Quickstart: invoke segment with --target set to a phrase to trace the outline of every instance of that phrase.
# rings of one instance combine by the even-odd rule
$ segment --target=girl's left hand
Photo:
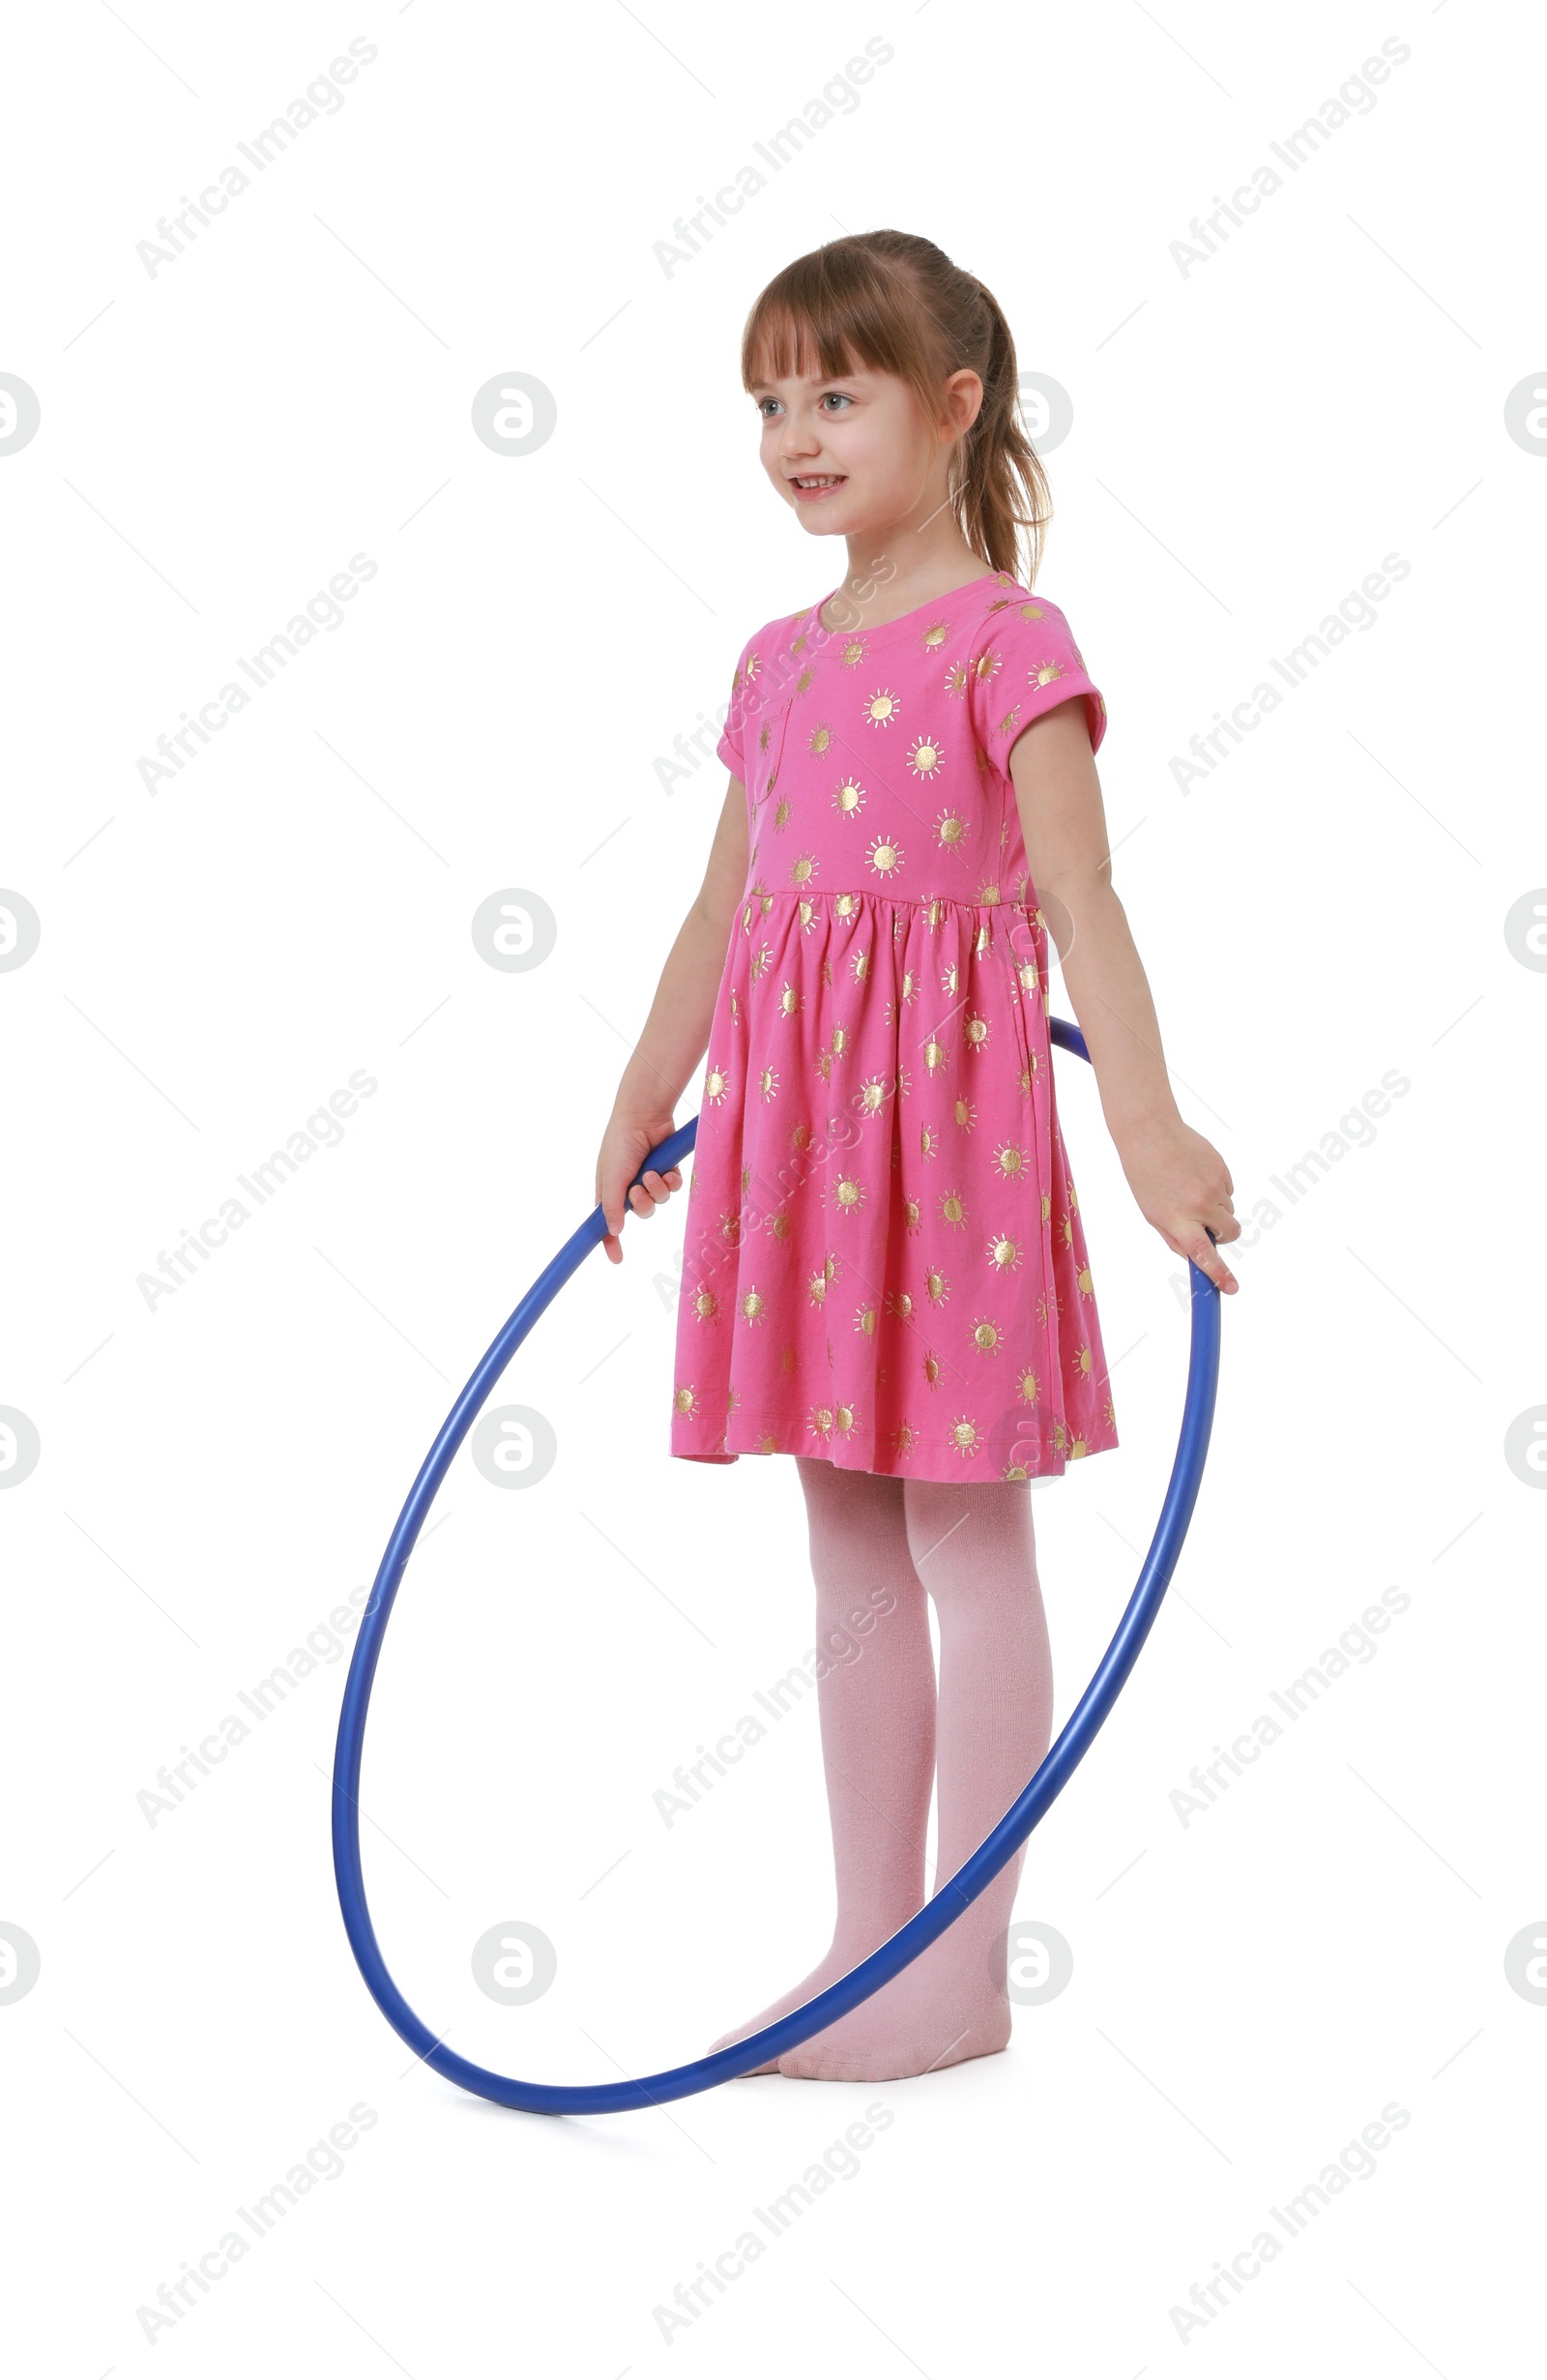
[[[1226,1242],[1239,1238],[1241,1227],[1232,1208],[1233,1182],[1223,1157],[1177,1114],[1129,1136],[1118,1149],[1125,1177],[1142,1213],[1174,1253],[1190,1259],[1225,1294],[1237,1293],[1240,1283],[1208,1236]]]

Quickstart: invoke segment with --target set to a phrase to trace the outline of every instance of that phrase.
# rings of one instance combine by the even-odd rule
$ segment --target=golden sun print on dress
[[[880,626],[836,635],[814,614],[770,626],[740,656],[721,755],[747,789],[748,875],[717,996],[687,1200],[671,1451],[713,1461],[740,1453],[816,1452],[839,1467],[943,1480],[1030,1480],[1117,1442],[1090,1265],[1057,1122],[1041,941],[1009,930],[1039,918],[1007,755],[1028,721],[1081,691],[1094,739],[1105,714],[1061,614],[1003,572]]]

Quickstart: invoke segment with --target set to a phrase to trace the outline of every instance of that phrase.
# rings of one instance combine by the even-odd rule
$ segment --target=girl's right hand
[[[632,1180],[647,1153],[671,1136],[676,1128],[670,1112],[639,1117],[614,1114],[605,1131],[596,1169],[596,1201],[601,1205],[607,1228],[602,1244],[609,1262],[622,1262],[620,1235],[627,1212],[649,1217],[682,1183],[681,1167],[673,1165],[663,1174],[652,1169],[636,1184]]]

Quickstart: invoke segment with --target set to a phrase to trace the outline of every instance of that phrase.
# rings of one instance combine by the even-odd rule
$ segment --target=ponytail
[[[1053,510],[1044,469],[1025,431],[1020,410],[1015,348],[1007,321],[996,299],[980,281],[971,283],[983,327],[982,362],[971,359],[983,383],[983,400],[963,446],[950,489],[953,511],[969,545],[994,569],[1019,577],[1021,535],[1024,531],[1029,559],[1022,584],[1032,587],[1040,565],[1044,533]]]

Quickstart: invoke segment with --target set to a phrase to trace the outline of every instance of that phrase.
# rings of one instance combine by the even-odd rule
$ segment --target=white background
[[[12,2361],[70,2380],[157,2366],[190,2373],[753,2372],[977,2374],[990,2359],[1099,2380],[1165,2370],[1486,2374],[1518,2365],[1547,2010],[1508,1983],[1505,1945],[1546,1920],[1539,1860],[1542,1501],[1504,1459],[1505,1431],[1547,1397],[1534,1201],[1544,979],[1505,943],[1506,913],[1544,881],[1538,722],[1543,458],[1505,430],[1507,394],[1541,368],[1538,27],[1524,9],[849,7],[784,16],[687,6],[199,9],[142,1],[30,12],[10,25],[3,143],[9,281],[0,365],[37,392],[39,434],[0,462],[5,535],[4,882],[42,921],[37,954],[0,978],[11,1145],[1,1397],[40,1433],[38,1465],[3,1497],[7,1862],[0,1915],[40,1946],[37,1985],[0,2008]],[[1065,609],[1110,709],[1100,766],[1126,908],[1151,976],[1183,1113],[1226,1153],[1246,1235],[1207,1484],[1177,1581],[1114,1719],[1030,1847],[1017,1908],[1072,1945],[1068,1988],[1018,2013],[1008,2053],[883,2087],[744,2079],[660,2112],[553,2121],[477,2102],[414,2064],[359,1982],[333,1898],[328,1787],[344,1661],[329,1661],[154,1827],[136,1798],[373,1572],[403,1494],[476,1356],[591,1202],[596,1146],[723,796],[717,763],[663,793],[655,761],[722,701],[744,636],[837,582],[762,481],[737,340],[765,279],[841,227],[923,231],[997,292],[1030,370],[1070,393],[1041,590]],[[681,1200],[583,1267],[499,1392],[550,1421],[558,1460],[528,1491],[499,1492],[460,1454],[393,1621],[365,1758],[366,1872],[388,1959],[455,2045],[515,2073],[577,2083],[683,2063],[815,1962],[832,1913],[814,1697],[669,1830],[652,1797],[810,1643],[810,1581],[794,1463],[667,1457]],[[1058,1061],[1124,1441],[1036,1499],[1063,1724],[1127,1599],[1172,1458],[1187,1348],[1179,1267],[1132,1206],[1083,1068]],[[360,1068],[380,1086],[325,1149],[154,1311],[136,1282]],[[250,707],[153,794],[135,766],[360,552],[378,573]],[[154,276],[135,250],[361,35],[379,51],[328,114]],[[669,2344],[653,2314],[877,2101],[893,2119],[840,2181]],[[700,253],[665,272],[653,248],[877,35],[895,54]],[[1184,1826],[1170,1797],[1390,1587],[1409,1606],[1257,1764]],[[320,2184],[151,2345],[135,2315],[360,2101],[377,2121]],[[1392,553],[1410,573],[1242,745],[1183,793],[1171,764]],[[1214,254],[1182,270],[1171,247],[1394,35],[1412,54]],[[1185,2339],[1172,2314],[1393,2101],[1410,2116],[1374,2162]],[[497,2006],[472,1981],[473,1941],[514,1919],[551,1937],[558,1980],[530,2007]],[[558,428],[538,452],[499,455],[472,434],[474,392],[513,371],[552,390]],[[559,928],[543,965],[502,973],[474,948],[472,913],[502,888],[540,894]],[[1272,1187],[1393,1069],[1411,1088],[1293,1205]]]

